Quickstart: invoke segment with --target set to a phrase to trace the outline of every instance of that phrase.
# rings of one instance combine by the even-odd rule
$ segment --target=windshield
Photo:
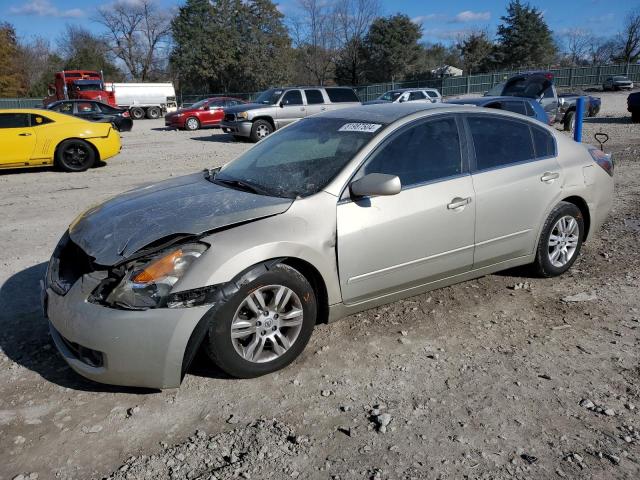
[[[383,95],[379,97],[379,100],[383,100],[393,102],[403,93],[399,91],[390,91],[383,94]]]
[[[270,89],[263,92],[256,98],[255,103],[270,105],[275,105],[283,93],[283,89]]]
[[[208,99],[203,99],[205,100],[201,100],[191,105],[189,108],[194,109],[198,109],[202,107],[206,104],[207,100]]]
[[[74,88],[79,91],[91,91],[102,90],[101,85],[101,83],[97,82],[95,83],[88,83],[74,84]]]
[[[255,191],[274,196],[290,198],[302,197],[314,194],[326,186],[356,154],[365,145],[382,129],[383,124],[362,123],[341,119],[320,117],[303,119],[267,137],[237,159],[225,165],[215,177],[215,182],[240,183],[253,187]]]

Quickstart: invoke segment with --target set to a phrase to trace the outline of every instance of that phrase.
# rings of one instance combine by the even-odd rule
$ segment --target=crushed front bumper
[[[59,351],[70,366],[80,375],[101,383],[162,389],[180,387],[183,371],[183,362],[189,338],[201,319],[208,313],[212,306],[170,309],[166,308],[135,311],[110,308],[89,302],[88,297],[100,281],[89,273],[78,280],[63,297],[46,286],[42,297],[45,316],[49,320],[52,337]]]
[[[224,133],[228,133],[237,136],[250,137],[251,133],[252,126],[252,122],[248,121],[237,121],[233,122],[229,121],[223,121],[219,124]]]

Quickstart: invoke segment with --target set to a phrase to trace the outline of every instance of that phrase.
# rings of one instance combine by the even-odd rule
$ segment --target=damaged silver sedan
[[[577,258],[582,244],[604,221],[612,203],[613,164],[609,156],[592,147],[579,144],[534,120],[506,112],[442,104],[367,105],[308,117],[268,137],[235,160],[220,168],[169,180],[123,194],[83,213],[70,225],[51,258],[43,288],[44,308],[55,344],[71,367],[85,377],[104,383],[157,388],[178,387],[196,352],[203,347],[213,362],[232,376],[246,378],[263,375],[285,367],[302,353],[316,325],[395,300],[520,265],[530,264],[534,274],[551,277],[565,273]]]

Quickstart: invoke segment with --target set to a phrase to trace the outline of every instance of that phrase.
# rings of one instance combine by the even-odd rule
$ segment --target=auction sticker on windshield
[[[347,123],[341,127],[338,131],[345,132],[360,132],[371,133],[375,132],[382,126],[381,124],[365,123]]]

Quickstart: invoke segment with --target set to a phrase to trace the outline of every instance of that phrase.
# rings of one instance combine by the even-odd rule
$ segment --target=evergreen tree
[[[503,23],[498,26],[497,34],[499,47],[497,51],[498,61],[502,66],[507,68],[530,65],[538,65],[550,63],[557,53],[557,47],[553,39],[551,31],[544,20],[542,12],[528,4],[524,4],[519,0],[511,0],[507,8],[507,14],[501,18]]]
[[[364,42],[367,65],[367,80],[374,82],[382,82],[392,80],[398,81],[414,70],[420,57],[421,48],[418,43],[422,34],[420,26],[410,20],[408,16],[400,14],[389,17],[376,19],[371,25]]]
[[[19,67],[18,62],[20,53],[15,30],[12,25],[5,23],[0,23],[0,97],[15,97],[24,95],[27,90],[27,83],[23,73]]]
[[[462,60],[462,65],[459,66],[464,70],[464,75],[470,75],[478,73],[486,72],[492,69],[494,65],[495,45],[491,42],[486,33],[481,31],[471,33],[456,44]]]

